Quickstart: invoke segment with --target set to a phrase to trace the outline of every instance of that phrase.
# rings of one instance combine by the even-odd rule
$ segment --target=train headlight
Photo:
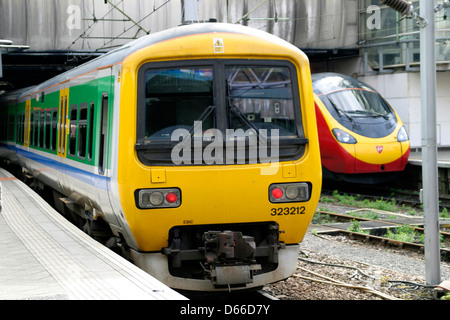
[[[357,140],[352,136],[346,132],[342,130],[336,128],[332,130],[332,132],[333,134],[340,143],[352,144],[356,144],[357,142]]]
[[[400,142],[408,141],[409,139],[407,132],[404,126],[402,126],[399,131],[397,135],[397,139],[399,143]]]
[[[156,191],[149,194],[149,203],[154,206],[160,206],[164,201],[164,196],[161,192],[157,191]]]
[[[309,183],[302,182],[300,183],[294,183],[272,184],[269,188],[269,199],[271,203],[276,203],[299,202],[304,202],[309,201],[311,192],[310,191],[311,188]]]
[[[298,198],[300,191],[298,187],[294,186],[288,186],[286,189],[286,196],[289,200],[293,200],[297,198]]]
[[[175,208],[181,206],[181,191],[176,188],[171,188],[167,189],[144,189],[136,190],[135,193],[136,204],[138,208],[143,209],[166,208]]]

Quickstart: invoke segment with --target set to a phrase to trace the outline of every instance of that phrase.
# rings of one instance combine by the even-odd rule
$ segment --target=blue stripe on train
[[[96,174],[65,164],[60,161],[55,160],[35,153],[31,151],[24,150],[13,145],[3,144],[5,143],[0,143],[0,147],[5,148],[16,153],[21,156],[39,163],[54,170],[62,172],[73,178],[85,183],[95,186],[97,188],[104,190],[110,190],[110,178],[108,177]]]

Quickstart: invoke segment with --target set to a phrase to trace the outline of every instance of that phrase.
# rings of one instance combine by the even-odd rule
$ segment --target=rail
[[[401,222],[390,221],[386,219],[371,219],[348,214],[342,214],[321,210],[317,210],[316,213],[328,215],[335,218],[335,221],[340,221],[349,222],[354,220],[366,222],[370,227],[361,226],[360,231],[350,230],[350,223],[312,224],[311,229],[315,235],[327,234],[332,235],[337,233],[340,234],[344,234],[352,239],[362,240],[366,242],[377,242],[383,245],[393,245],[402,249],[408,249],[418,251],[422,253],[424,252],[424,245],[420,243],[397,240],[386,237],[384,235],[376,234],[375,230],[393,228],[398,228],[404,226],[405,224],[410,225],[413,230],[423,234],[424,229],[418,226],[423,224],[423,221],[416,218],[411,218],[409,223],[403,219]],[[440,231],[441,237],[447,246],[450,242],[450,233],[444,231]],[[440,247],[441,255],[448,257],[450,257],[450,247]],[[383,212],[392,215],[398,215],[390,212]],[[371,233],[362,231],[371,229]],[[366,210],[375,211],[372,209],[368,209]]]

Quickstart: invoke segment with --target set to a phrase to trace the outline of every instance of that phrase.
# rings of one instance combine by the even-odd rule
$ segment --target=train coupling
[[[226,231],[222,232],[210,231],[203,235],[205,246],[205,254],[206,262],[204,265],[204,270],[209,276],[213,284],[217,286],[228,285],[246,284],[253,282],[253,276],[256,271],[261,270],[261,265],[256,263],[255,257],[256,251],[256,245],[253,237],[247,236],[243,236],[241,232]]]
[[[277,223],[257,223],[242,225],[228,225],[228,227],[236,227],[240,231],[225,228],[221,231],[212,231],[215,226],[201,226],[179,227],[173,228],[169,233],[169,240],[170,246],[162,249],[162,253],[168,257],[168,264],[171,275],[186,278],[210,280],[215,287],[224,287],[229,286],[240,287],[253,282],[253,278],[257,274],[273,271],[278,267],[279,250],[286,248],[284,243],[278,241],[279,230]]]

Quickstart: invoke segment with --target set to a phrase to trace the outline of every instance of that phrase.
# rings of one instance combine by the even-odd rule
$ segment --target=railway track
[[[413,208],[421,208],[422,203],[420,197],[420,192],[416,190],[401,189],[397,188],[382,186],[371,186],[373,185],[364,186],[345,183],[338,185],[332,182],[328,182],[323,186],[322,195],[326,195],[330,196],[338,189],[340,194],[344,194],[362,201],[366,199],[372,201],[376,201],[381,199],[386,202],[394,202],[398,205],[403,206],[407,206]],[[450,213],[450,195],[439,195],[439,206],[441,212],[445,207]]]
[[[419,217],[409,217],[405,215],[388,212],[381,212],[380,210],[366,209],[356,209],[346,213],[338,213],[317,209],[315,219],[309,230],[318,235],[323,234],[334,235],[338,234],[345,235],[352,239],[357,239],[366,242],[375,242],[385,246],[394,246],[398,248],[424,252],[424,245],[418,241],[404,241],[398,238],[392,238],[385,235],[391,231],[390,235],[396,234],[392,231],[407,226],[410,231],[417,235],[423,235],[423,219]],[[450,259],[450,233],[446,231],[441,231],[441,255],[446,260]],[[364,216],[368,212],[379,215],[377,219],[368,218]],[[328,217],[320,220],[328,222],[317,224],[316,216],[326,216]],[[442,221],[441,227],[445,230],[450,222],[446,221]]]

